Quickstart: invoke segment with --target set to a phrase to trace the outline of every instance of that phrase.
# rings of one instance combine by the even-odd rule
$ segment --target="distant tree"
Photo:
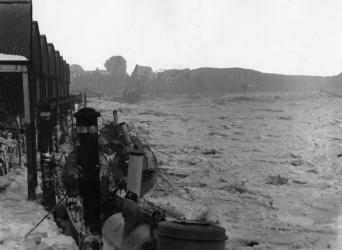
[[[106,69],[112,73],[112,75],[116,77],[121,76],[126,74],[126,60],[121,56],[113,56],[107,60],[106,61],[104,65]]]
[[[79,65],[77,64],[72,64],[70,67],[70,71],[73,72],[84,72],[83,68]]]
[[[70,64],[70,74],[72,78],[78,77],[84,73],[84,71],[82,67],[80,65],[76,64],[72,64],[71,66]]]

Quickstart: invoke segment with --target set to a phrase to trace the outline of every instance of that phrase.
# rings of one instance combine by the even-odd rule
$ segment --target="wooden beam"
[[[40,99],[40,77],[36,77],[36,87],[35,85],[36,89],[36,102],[39,103]]]
[[[5,65],[0,64],[0,72],[27,72],[27,67],[24,65],[9,65],[5,64]]]
[[[23,82],[24,109],[24,115],[25,113],[24,122],[26,137],[26,143],[27,151],[26,149],[27,157],[27,170],[28,192],[28,200],[36,200],[36,172],[35,159],[36,155],[34,143],[35,139],[35,131],[34,124],[32,124],[32,119],[31,115],[35,115],[31,113],[31,100],[30,95],[29,76],[27,71],[22,74]]]
[[[30,122],[30,102],[29,79],[27,71],[22,74],[23,78],[23,87],[24,105],[24,115],[25,113],[24,120],[24,124],[29,124]]]

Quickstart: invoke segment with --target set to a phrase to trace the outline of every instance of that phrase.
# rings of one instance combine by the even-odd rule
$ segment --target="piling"
[[[87,94],[85,91],[83,94],[83,107],[86,108],[87,106]]]
[[[118,111],[117,110],[113,110],[113,125],[117,125],[118,123]]]

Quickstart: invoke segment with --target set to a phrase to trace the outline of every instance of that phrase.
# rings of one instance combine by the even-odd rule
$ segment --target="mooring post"
[[[84,108],[87,107],[87,94],[85,91],[83,94],[83,106]]]
[[[83,201],[85,225],[89,229],[91,233],[97,234],[101,234],[101,218],[100,197],[99,166],[98,143],[98,129],[97,118],[100,117],[100,113],[90,108],[83,108],[73,116],[76,116],[77,146],[77,163],[80,167],[82,176],[80,182],[79,190]]]
[[[113,110],[113,125],[117,125],[118,123],[118,111],[117,110]]]

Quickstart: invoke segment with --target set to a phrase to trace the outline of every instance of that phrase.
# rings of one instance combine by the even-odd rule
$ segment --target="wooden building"
[[[75,101],[76,96],[69,96],[70,73],[69,66],[60,54],[48,40],[44,35],[40,34],[38,22],[32,20],[32,4],[31,0],[0,0],[0,122],[7,122],[6,119],[11,119],[19,117],[23,120],[22,124],[25,129],[26,137],[28,176],[28,195],[30,199],[35,199],[35,190],[37,186],[37,179],[36,168],[37,162],[36,143],[36,129],[38,105],[41,101],[48,102],[55,107],[56,117],[59,116],[59,105],[64,105],[63,110],[65,110],[65,104],[69,104]]]

